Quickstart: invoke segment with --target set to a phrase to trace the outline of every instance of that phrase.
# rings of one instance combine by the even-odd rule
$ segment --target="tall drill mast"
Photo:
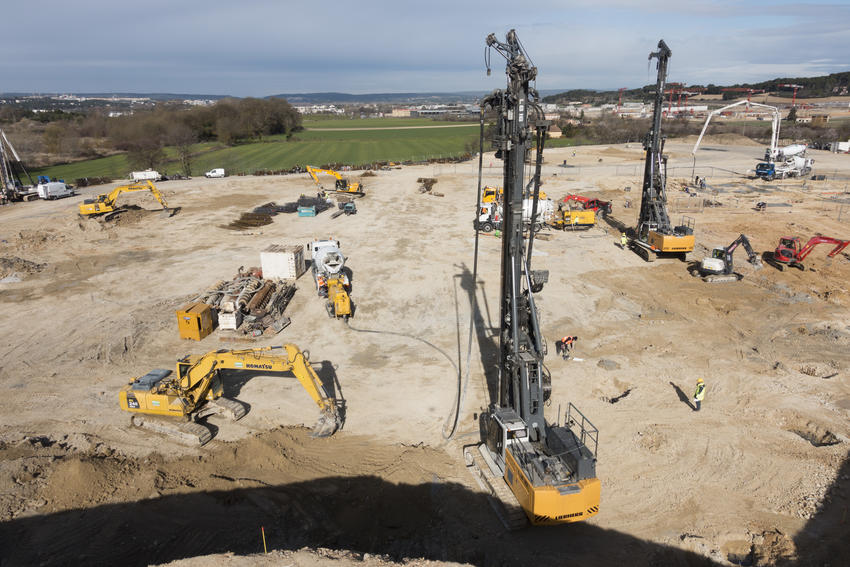
[[[668,61],[672,53],[664,41],[660,40],[658,44],[658,51],[650,54],[649,59],[658,58],[658,69],[654,104],[652,128],[645,138],[644,145],[646,156],[641,205],[638,230],[638,237],[642,240],[646,240],[650,230],[669,235],[673,231],[666,209],[666,165],[662,156],[663,148],[663,139],[661,135],[661,124],[663,109],[663,97],[666,78]]]
[[[652,128],[644,140],[644,147],[646,154],[640,213],[636,230],[636,237],[631,243],[631,248],[649,262],[654,261],[657,256],[676,256],[684,261],[695,246],[692,218],[684,217],[679,225],[673,227],[667,209],[666,180],[667,159],[663,154],[664,142],[661,132],[664,88],[667,75],[668,61],[671,55],[671,51],[664,41],[660,39],[657,52],[650,53],[649,59],[657,58],[657,77],[654,102]]]
[[[501,42],[491,33],[485,43],[506,57],[507,90],[496,90],[484,100],[484,104],[498,110],[498,132],[494,141],[498,157],[503,158],[504,192],[502,234],[500,332],[500,373],[499,406],[513,409],[521,419],[528,424],[531,440],[535,441],[544,438],[546,429],[543,414],[544,390],[543,348],[535,306],[531,292],[531,275],[525,254],[526,246],[523,229],[524,165],[531,144],[532,134],[529,124],[529,110],[540,111],[536,104],[537,92],[529,85],[537,76],[537,68],[532,66],[517,38],[515,31],[511,30],[506,36],[506,42]]]
[[[538,74],[512,29],[501,43],[492,33],[486,40],[488,51],[493,48],[506,59],[507,89],[494,91],[482,101],[482,108],[489,107],[497,111],[496,157],[504,160],[500,304],[499,397],[482,416],[482,442],[474,453],[465,447],[465,460],[476,476],[501,504],[499,516],[510,530],[529,522],[538,525],[550,525],[584,520],[599,512],[600,484],[595,472],[598,431],[571,403],[566,409],[564,425],[546,423],[543,406],[551,395],[551,378],[544,364],[545,346],[532,293],[540,292],[549,273],[530,269],[536,210],[539,193],[543,143],[547,123],[537,102],[538,94],[530,85]],[[524,168],[534,133],[537,146],[535,172],[527,188],[524,184]],[[523,203],[526,193],[531,193],[531,217],[523,221]],[[532,129],[529,118],[530,112],[535,118]]]

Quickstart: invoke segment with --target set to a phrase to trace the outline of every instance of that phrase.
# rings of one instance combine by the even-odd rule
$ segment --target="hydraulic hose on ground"
[[[449,432],[442,431],[444,439],[451,440],[456,432],[466,393],[471,366],[471,353],[474,328],[474,316],[477,310],[477,276],[479,245],[479,236],[478,223],[475,222],[475,231],[472,280],[472,292],[469,323],[468,346],[466,357],[466,369],[462,376],[461,368],[458,373],[458,389],[453,421]],[[480,213],[480,208],[482,188],[484,132],[484,110],[482,106],[480,113],[479,158],[477,195],[475,205],[476,217],[476,221]]]

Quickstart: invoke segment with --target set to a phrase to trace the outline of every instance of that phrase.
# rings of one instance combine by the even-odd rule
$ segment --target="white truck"
[[[225,170],[222,168],[216,168],[209,171],[204,174],[206,178],[225,178]]]
[[[42,182],[37,185],[37,190],[39,198],[47,200],[51,200],[66,197],[74,196],[76,193],[73,188],[70,187],[63,182],[55,181],[50,182]]]
[[[502,229],[502,206],[494,202],[484,202],[479,205],[479,216],[474,223],[474,227],[478,230],[485,232]],[[552,219],[555,209],[555,203],[550,199],[538,199],[535,221],[537,226],[536,231]],[[533,203],[533,199],[524,199],[522,206],[522,217],[524,226],[528,227],[531,223]]]
[[[777,178],[782,179],[789,177],[801,177],[811,173],[815,159],[806,157],[807,146],[803,144],[793,144],[779,149],[768,148],[765,153],[765,161],[758,164],[755,170],[756,176],[767,181],[771,181]]]
[[[151,169],[143,171],[137,171],[131,172],[131,177],[134,182],[147,181],[145,180],[155,181],[159,181],[163,178],[160,173]]]

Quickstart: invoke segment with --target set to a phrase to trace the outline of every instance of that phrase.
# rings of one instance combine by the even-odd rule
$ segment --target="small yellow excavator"
[[[331,436],[343,424],[335,399],[329,395],[303,352],[292,343],[281,346],[239,350],[219,350],[200,355],[187,355],[177,361],[176,374],[172,375],[171,371],[158,369],[132,380],[119,391],[120,409],[133,413],[130,424],[203,445],[212,439],[212,432],[199,421],[210,415],[219,414],[234,420],[241,419],[247,412],[242,402],[224,397],[221,370],[258,371],[273,373],[292,373],[319,407],[321,415],[311,435],[315,437]],[[283,349],[282,355],[269,352]],[[167,417],[183,419],[176,423]],[[157,419],[164,415],[167,419]]]
[[[481,201],[483,203],[488,203],[493,202],[502,204],[504,191],[502,187],[486,186],[483,189]],[[548,197],[544,191],[540,190],[538,194],[540,200],[546,200]]]
[[[306,169],[316,184],[321,188],[324,193],[340,193],[358,196],[362,196],[365,194],[363,186],[357,182],[351,182],[336,171],[317,168],[307,165]],[[319,180],[317,174],[326,174],[335,178],[335,188],[332,192],[324,189]]]
[[[126,208],[116,206],[116,202],[119,195],[129,192],[146,191],[150,191],[157,200],[163,207],[163,211],[170,213],[169,216],[173,216],[179,209],[169,209],[164,197],[152,182],[149,180],[144,183],[136,183],[117,187],[107,194],[101,194],[95,199],[87,199],[79,205],[79,214],[84,217],[93,217],[104,215],[103,220],[108,220],[125,211]]]

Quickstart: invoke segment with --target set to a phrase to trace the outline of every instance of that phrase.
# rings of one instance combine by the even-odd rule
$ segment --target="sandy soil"
[[[849,552],[846,535],[850,393],[849,256],[826,260],[826,247],[815,248],[803,270],[751,269],[740,252],[735,259],[742,282],[706,285],[677,260],[648,263],[618,247],[617,221],[633,226],[640,197],[642,148],[635,144],[547,150],[543,189],[553,198],[574,191],[614,200],[614,220],[582,233],[550,233],[535,243],[535,267],[550,269],[550,281],[537,300],[548,344],[565,334],[579,335],[575,360],[546,359],[553,376],[552,417],[573,401],[601,430],[598,470],[604,489],[600,515],[585,524],[505,534],[462,463],[461,446],[477,441],[476,415],[487,406],[493,386],[499,240],[482,235],[478,322],[458,434],[449,442],[443,438],[454,407],[459,368],[466,368],[477,163],[407,167],[364,179],[368,193],[353,216],[304,218],[280,214],[271,225],[241,232],[220,228],[258,204],[289,201],[316,190],[307,175],[165,182],[158,186],[180,214],[164,218],[149,195],[130,195],[126,201],[146,209],[109,226],[76,216],[76,202],[109,187],[85,188],[81,197],[0,208],[0,301],[5,316],[0,320],[0,472],[0,564],[292,564],[558,564],[566,557],[592,564],[700,564],[748,555],[757,565],[788,561],[814,565]],[[128,417],[118,409],[117,391],[127,380],[154,368],[168,368],[183,354],[247,346],[212,335],[200,343],[179,340],[173,312],[205,287],[259,261],[259,252],[270,244],[293,244],[331,235],[340,240],[352,271],[356,316],[349,326],[329,319],[306,276],[287,311],[293,323],[277,337],[261,339],[256,346],[293,342],[308,352],[323,380],[336,377],[347,408],[345,428],[331,439],[311,440],[300,426],[313,424],[318,412],[294,379],[259,375],[231,379],[227,392],[251,406],[240,423],[214,421],[216,438],[201,450],[127,427]],[[722,146],[717,139],[700,150],[695,171],[709,180],[709,189],[694,198],[679,190],[691,176],[690,144],[671,142],[670,215],[694,217],[698,244],[694,260],[745,232],[759,251],[770,251],[784,235],[850,237],[850,195],[846,195],[847,157],[812,151],[818,170],[831,172],[827,182],[790,180],[769,184],[744,178],[764,149],[750,145]],[[697,376],[705,378],[708,390],[702,412],[693,413],[688,401]],[[418,193],[417,177],[436,177],[442,198]],[[486,155],[485,182],[500,183],[499,162]],[[248,556],[262,551],[261,526],[273,555]],[[751,210],[758,200],[771,204],[763,214]]]

